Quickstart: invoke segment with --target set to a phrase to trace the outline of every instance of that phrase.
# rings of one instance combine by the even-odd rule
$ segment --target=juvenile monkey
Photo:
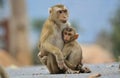
[[[38,43],[40,43],[39,47],[41,52],[45,53],[47,56],[48,61],[47,59],[46,64],[46,65],[48,69],[51,74],[61,73],[65,73],[67,71],[74,73],[74,71],[70,70],[66,65],[64,62],[64,58],[61,50],[63,49],[64,43],[62,39],[62,34],[61,36],[62,31],[65,27],[69,26],[68,19],[68,12],[67,8],[63,5],[61,4],[57,4],[59,5],[55,5],[51,7],[49,11],[50,15],[49,17],[44,24],[42,30],[40,37],[40,42]],[[41,56],[39,56],[40,52],[38,55],[40,59],[41,59],[42,61]]]
[[[75,40],[78,38],[79,34],[76,33],[75,29],[71,28],[72,27],[68,27],[64,29],[62,33],[64,43],[64,47],[62,51],[64,56],[64,59],[68,60],[72,65],[76,66],[81,65],[82,68],[82,50],[80,44]]]
[[[63,50],[62,50],[64,57],[66,65],[73,70],[79,70],[81,74],[82,73],[86,73],[85,72],[87,73],[92,72],[86,67],[82,68],[82,64],[83,66],[82,61],[82,50],[80,44],[75,40],[78,38],[79,34],[77,33],[76,33],[75,29],[70,27],[66,27],[62,32],[62,35],[64,43],[65,44]]]

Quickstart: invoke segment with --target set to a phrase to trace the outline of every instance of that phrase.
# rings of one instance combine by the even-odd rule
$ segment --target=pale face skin
[[[63,38],[65,43],[69,42],[70,40],[71,42],[71,38],[75,35],[73,31],[69,32],[64,32]]]
[[[57,11],[58,16],[59,20],[63,23],[66,23],[68,19],[67,10],[68,9],[62,9],[64,10],[61,9]]]
[[[53,20],[59,23],[63,23],[63,24],[67,22],[68,18],[69,17],[67,8],[65,6],[63,7],[54,7],[49,10],[50,14],[51,15]]]

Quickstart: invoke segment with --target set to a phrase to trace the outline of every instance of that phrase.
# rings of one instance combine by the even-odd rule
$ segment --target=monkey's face
[[[63,39],[65,43],[67,43],[73,40],[74,38],[75,32],[70,28],[66,28],[63,32]]]
[[[67,9],[61,9],[57,11],[58,18],[62,23],[66,23],[68,19],[68,13]]]
[[[53,7],[50,9],[50,15],[53,20],[60,23],[66,23],[68,19],[68,15],[69,17],[68,12],[68,11],[66,7],[62,5],[57,5]]]

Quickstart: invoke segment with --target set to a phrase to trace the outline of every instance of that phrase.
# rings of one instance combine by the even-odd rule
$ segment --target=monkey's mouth
[[[66,43],[70,42],[68,40],[64,40],[65,44]]]
[[[66,20],[62,20],[62,23],[66,23],[68,21]]]

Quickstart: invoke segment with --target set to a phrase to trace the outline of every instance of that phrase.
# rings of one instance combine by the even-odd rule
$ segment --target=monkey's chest
[[[64,45],[64,41],[63,43],[61,32],[56,32],[52,37],[52,44],[62,50],[62,49]]]

